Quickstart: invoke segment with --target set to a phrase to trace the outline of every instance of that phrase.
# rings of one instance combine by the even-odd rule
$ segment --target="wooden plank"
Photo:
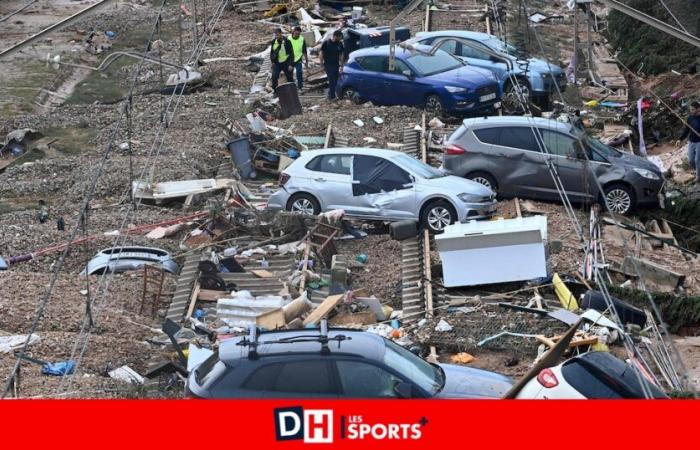
[[[266,312],[256,317],[256,326],[268,330],[273,330],[284,327],[286,324],[284,312],[282,308],[279,308],[274,310]]]
[[[301,270],[303,277],[302,277],[299,289],[301,291],[305,291],[306,282],[306,278],[305,273],[308,268],[308,260],[310,256],[310,240],[305,242],[306,244],[303,256],[303,265]]]
[[[200,289],[200,285],[198,281],[196,281],[190,298],[190,302],[185,318],[186,320],[190,318],[191,317],[194,310]]]
[[[331,310],[337,306],[343,298],[344,298],[345,294],[338,294],[329,296],[314,310],[307,317],[304,321],[302,325],[306,326],[310,324],[315,324],[328,314]]]
[[[221,298],[225,298],[229,296],[229,293],[225,291],[212,290],[208,289],[200,289],[198,295],[198,301],[205,301],[214,302]]]
[[[275,276],[272,272],[265,270],[251,270],[250,272],[252,273],[259,278],[271,278]]]

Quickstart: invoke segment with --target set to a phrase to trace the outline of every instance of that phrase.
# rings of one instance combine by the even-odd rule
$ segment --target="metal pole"
[[[574,83],[578,82],[577,81],[577,77],[578,55],[578,6],[579,5],[575,4],[574,11],[574,38],[573,69]]]
[[[203,31],[205,35],[207,32],[207,1],[205,0],[203,0],[204,4],[203,7],[204,5],[203,17],[204,15],[203,22]]]
[[[196,48],[199,39],[198,35],[197,24],[197,17],[196,0],[193,0],[193,13],[192,17],[193,43],[192,42],[193,49],[193,53]]]
[[[593,65],[592,62],[592,53],[591,30],[591,8],[590,4],[587,4],[587,9],[586,13],[587,13],[586,19],[587,23],[587,55],[588,67],[589,71],[591,70]]]
[[[183,20],[183,15],[181,11],[178,15],[179,35],[179,65],[182,66],[183,64],[183,38],[182,31],[183,23],[182,18]]]

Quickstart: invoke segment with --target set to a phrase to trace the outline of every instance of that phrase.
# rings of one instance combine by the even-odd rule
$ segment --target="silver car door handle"
[[[326,180],[325,178],[317,177],[319,178],[315,178],[312,180],[320,182],[325,182]]]

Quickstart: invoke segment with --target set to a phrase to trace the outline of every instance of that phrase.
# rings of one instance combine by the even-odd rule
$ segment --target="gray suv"
[[[391,341],[372,333],[354,330],[338,329],[325,330],[323,322],[320,329],[289,330],[259,333],[256,329],[249,336],[232,338],[222,342],[218,350],[189,374],[186,388],[188,397],[215,399],[222,398],[500,398],[512,387],[512,381],[506,376],[478,369],[448,364],[430,364],[418,356]]]
[[[570,124],[550,119],[526,117],[497,116],[467,120],[450,136],[443,148],[443,168],[452,174],[479,182],[505,197],[514,196],[545,200],[560,200],[559,194],[549,168],[549,163],[555,168],[570,199],[574,202],[592,202],[605,200],[609,209],[617,214],[629,214],[638,206],[659,206],[659,198],[664,182],[663,174],[654,164],[640,157],[618,151],[587,135],[585,131]],[[601,193],[596,178],[603,189]]]

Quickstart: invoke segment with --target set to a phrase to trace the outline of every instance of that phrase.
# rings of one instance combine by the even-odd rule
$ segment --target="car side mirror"
[[[405,70],[401,73],[409,79],[412,80],[414,79],[414,75],[412,71],[410,70]]]
[[[399,398],[407,399],[412,397],[413,389],[411,384],[404,382],[397,382],[394,386],[394,391]]]

